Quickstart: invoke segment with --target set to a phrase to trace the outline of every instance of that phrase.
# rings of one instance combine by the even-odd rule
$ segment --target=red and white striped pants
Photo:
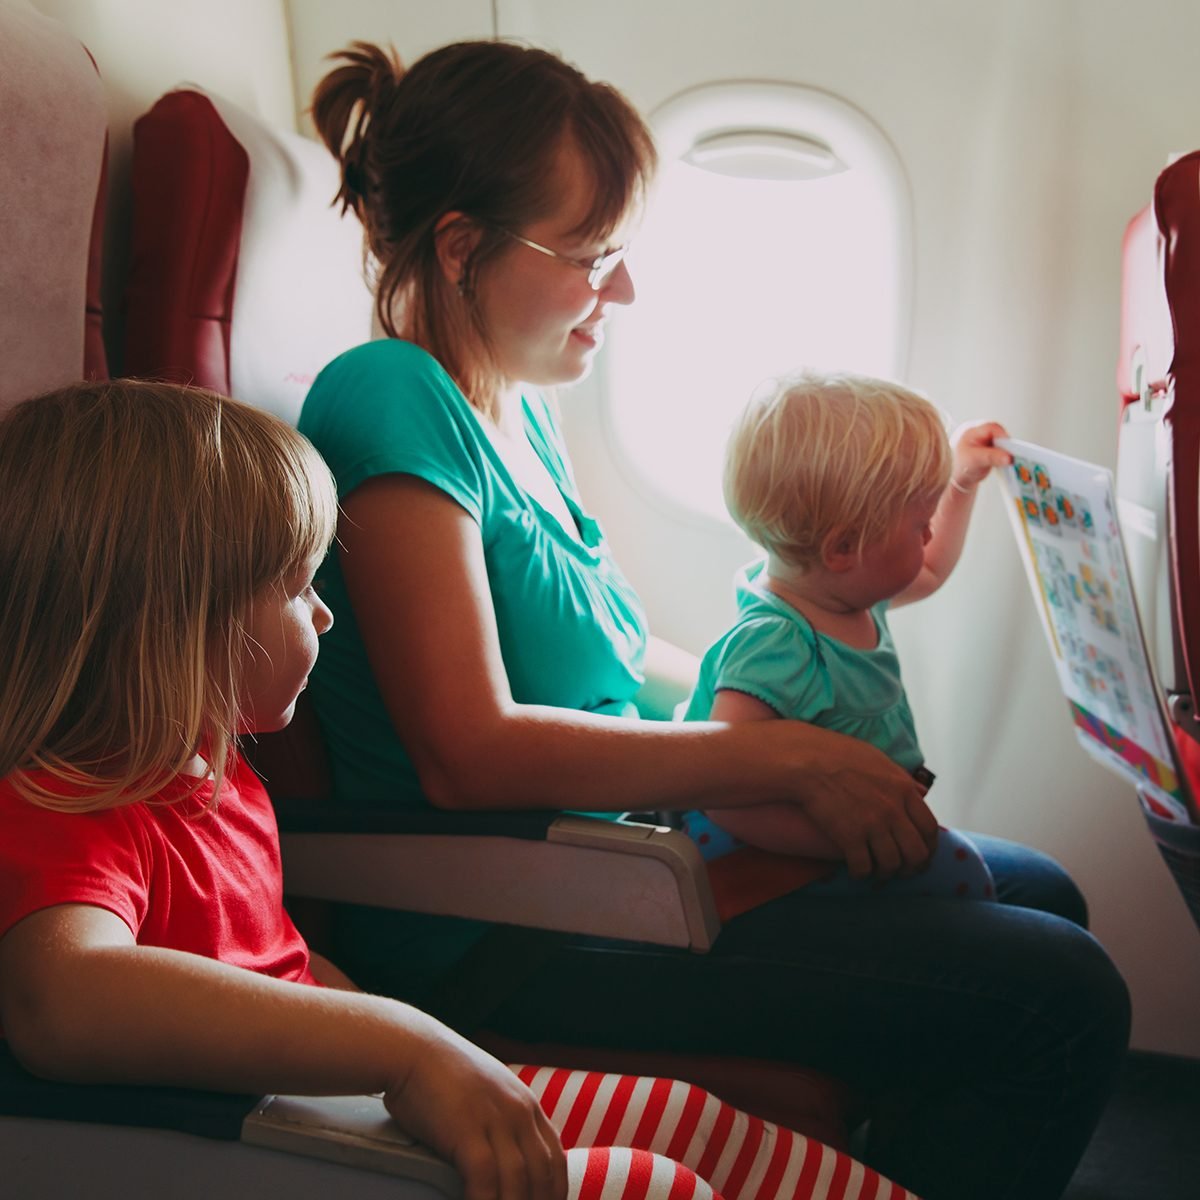
[[[534,1092],[565,1146],[571,1185],[570,1200],[916,1200],[913,1194],[839,1151],[735,1109],[703,1089],[680,1081],[515,1065],[511,1069]]]

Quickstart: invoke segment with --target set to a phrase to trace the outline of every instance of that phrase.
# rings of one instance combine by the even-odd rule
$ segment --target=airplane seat
[[[99,280],[102,250],[106,121],[101,83],[85,49],[54,23],[26,5],[6,6],[0,26],[0,80],[4,81],[5,103],[0,108],[0,211],[4,212],[5,248],[0,264],[0,411],[24,397],[82,377],[102,378],[107,372],[100,332]]]
[[[1157,177],[1152,203],[1131,219],[1123,238],[1121,320],[1117,380],[1121,407],[1118,431],[1117,486],[1119,517],[1150,658],[1167,707],[1181,765],[1193,796],[1200,796],[1200,725],[1196,700],[1200,677],[1200,242],[1200,151],[1178,158]],[[1142,796],[1147,825],[1200,928],[1200,829]]]
[[[189,87],[165,94],[135,125],[133,172],[133,244],[127,308],[125,359],[129,374],[185,379],[266,407],[294,423],[309,384],[322,365],[341,351],[372,337],[372,301],[363,276],[361,230],[352,214],[340,215],[330,204],[337,190],[335,162],[316,141],[274,129],[217,96]],[[702,862],[686,836],[661,827],[534,812],[480,815],[357,811],[327,802],[331,788],[315,716],[302,699],[290,729],[257,740],[253,756],[278,804],[288,897],[376,905],[486,919],[511,926],[629,938],[705,951],[720,928]],[[850,1100],[845,1086],[799,1067],[713,1056],[646,1055],[574,1046],[526,1046],[496,1039],[489,1044],[510,1060],[678,1077],[707,1086],[732,1102],[844,1149]],[[311,904],[296,915],[313,920]]]
[[[0,1160],[3,1164],[3,1194],[14,1198],[86,1194],[98,1200],[122,1200],[131,1195],[167,1195],[187,1200],[205,1200],[222,1190],[237,1195],[282,1195],[308,1200],[350,1192],[367,1199],[430,1200],[462,1194],[457,1172],[396,1128],[377,1097],[249,1097],[173,1088],[69,1084],[35,1077],[22,1067],[0,1032]],[[0,294],[0,409],[72,382],[107,376],[101,329],[100,281],[106,193],[106,99],[94,62],[77,38],[21,0],[0,4]]]

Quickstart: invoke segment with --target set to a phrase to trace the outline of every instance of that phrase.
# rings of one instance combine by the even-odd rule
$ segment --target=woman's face
[[[548,255],[510,238],[497,256],[484,267],[475,291],[499,370],[506,383],[523,382],[543,386],[572,383],[586,376],[604,339],[604,325],[611,306],[630,304],[636,295],[624,261],[593,291],[586,268]],[[586,240],[573,233],[589,208],[589,176],[576,150],[568,148],[560,155],[554,185],[563,200],[554,213],[513,232],[569,258],[590,261],[624,243],[630,232],[627,221],[606,240]]]

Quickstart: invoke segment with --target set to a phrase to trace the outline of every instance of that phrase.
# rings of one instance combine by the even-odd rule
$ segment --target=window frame
[[[798,83],[774,81],[723,81],[698,85],[679,92],[655,108],[647,117],[659,151],[660,169],[683,156],[702,138],[725,132],[761,130],[793,134],[828,145],[849,169],[863,169],[877,176],[891,197],[892,235],[896,250],[896,330],[893,378],[906,380],[911,358],[914,323],[916,236],[911,183],[895,146],[875,121],[855,105],[828,91]],[[608,354],[599,358],[594,376],[601,427],[608,451],[629,484],[644,500],[677,520],[694,527],[736,529],[731,519],[688,504],[646,472],[620,432]]]

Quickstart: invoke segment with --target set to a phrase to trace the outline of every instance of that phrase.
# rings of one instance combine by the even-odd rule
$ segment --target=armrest
[[[283,804],[280,815],[285,884],[288,895],[480,919],[514,925],[636,940],[707,951],[720,929],[704,864],[693,842],[685,835],[662,827],[576,816],[534,813],[471,815],[433,812],[368,814],[336,811],[323,815],[311,805],[295,815]]]
[[[285,1194],[298,1198],[345,1194],[429,1200],[432,1196],[461,1197],[461,1183],[456,1170],[396,1127],[378,1097],[250,1096],[159,1087],[61,1083],[37,1078],[24,1070],[0,1040],[0,1154],[13,1195],[87,1194],[91,1195],[168,1194],[178,1197],[208,1197],[220,1191],[235,1195]],[[295,1161],[295,1157],[357,1170],[342,1170]],[[395,1176],[411,1182],[398,1191]],[[123,1191],[110,1190],[105,1184],[119,1184]]]
[[[258,1101],[255,1096],[162,1087],[141,1087],[99,1084],[72,1084],[43,1079],[29,1073],[19,1064],[6,1043],[0,1039],[0,1117],[18,1116],[73,1121],[100,1121],[112,1125],[137,1126],[176,1131],[218,1140],[238,1139],[243,1121]]]
[[[243,1123],[241,1139],[244,1143],[427,1183],[449,1198],[462,1195],[461,1179],[454,1168],[407,1135],[394,1123],[378,1096],[307,1097],[293,1096],[267,1096]]]
[[[253,758],[275,798],[280,828],[286,891],[290,896],[487,920],[505,924],[643,941],[707,951],[720,928],[704,862],[689,837],[664,827],[530,810],[482,814],[335,805],[329,801],[329,773],[315,716],[302,699],[290,728],[257,740]]]

